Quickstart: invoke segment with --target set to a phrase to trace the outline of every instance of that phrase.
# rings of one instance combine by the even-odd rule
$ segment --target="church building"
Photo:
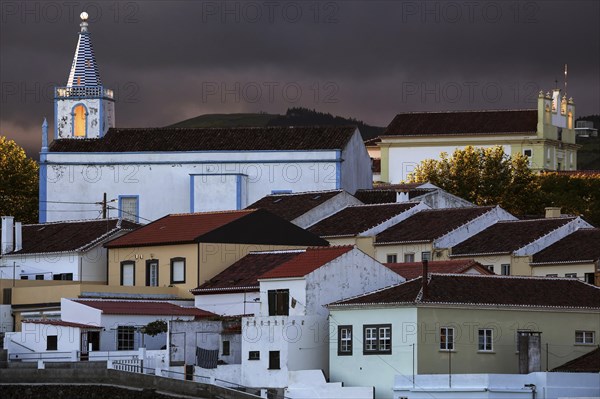
[[[40,222],[96,218],[103,216],[118,217],[141,223],[146,223],[171,213],[229,210],[242,209],[268,194],[343,189],[350,193],[372,186],[371,162],[358,129],[352,126],[227,128],[115,128],[115,94],[102,84],[88,29],[87,14],[82,12],[81,29],[72,66],[66,86],[55,88],[54,140],[50,143],[47,121],[42,126],[42,146],[40,158]]]

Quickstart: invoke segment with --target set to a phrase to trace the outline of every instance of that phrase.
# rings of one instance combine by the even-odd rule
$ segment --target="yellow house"
[[[477,234],[459,243],[451,248],[449,256],[452,259],[473,259],[484,265],[497,274],[530,276],[534,274],[530,265],[530,257],[555,243],[559,242],[580,229],[593,227],[579,217],[549,217],[542,219],[503,221],[494,224]]]
[[[483,147],[502,146],[506,153],[513,155],[520,154],[529,157],[531,168],[537,171],[548,170],[575,170],[577,163],[577,151],[576,136],[574,128],[575,108],[573,100],[561,95],[560,90],[555,89],[552,94],[540,92],[538,98],[537,109],[513,110],[500,110],[403,113],[396,116],[377,140],[371,140],[367,143],[370,156],[375,159],[380,158],[380,174],[376,179],[384,182],[397,183],[406,180],[408,176],[420,162],[426,159],[438,159],[441,152],[452,153],[467,146]]]
[[[600,285],[600,269],[599,265],[600,257],[600,229],[596,228],[582,228],[569,235],[546,248],[530,256],[520,258],[514,260],[527,262],[531,268],[531,274],[535,276],[569,277],[573,278],[577,278],[591,284]]]
[[[140,294],[149,293],[158,287],[175,288],[176,296],[182,298],[194,298],[189,291],[210,279],[238,260],[252,251],[304,248],[311,246],[328,246],[326,241],[287,221],[265,210],[252,210],[178,214],[168,215],[106,244],[108,251],[108,285],[114,287],[128,287],[133,292]]]
[[[394,377],[410,380],[414,374],[472,374],[477,373],[512,374],[549,370],[596,349],[600,332],[600,288],[588,285],[574,279],[531,278],[466,274],[430,274],[428,279],[417,278],[386,289],[377,291],[329,305],[330,321],[336,325],[337,332],[330,335],[330,379],[346,386],[375,386],[375,398],[393,398]],[[523,357],[528,370],[522,371]]]

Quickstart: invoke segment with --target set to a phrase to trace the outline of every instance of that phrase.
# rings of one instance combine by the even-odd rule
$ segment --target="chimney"
[[[561,216],[561,207],[546,207],[545,210],[545,218],[560,218]]]
[[[2,216],[2,227],[0,247],[0,254],[5,254],[13,251],[14,245],[13,235],[14,223],[14,216]]]
[[[15,222],[14,229],[14,252],[18,251],[22,249],[22,223],[20,222]]]
[[[426,299],[428,295],[428,260],[423,260],[422,263],[423,266],[422,271],[422,300]]]

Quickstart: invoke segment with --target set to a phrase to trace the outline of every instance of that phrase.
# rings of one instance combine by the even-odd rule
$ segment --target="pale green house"
[[[394,377],[401,376],[412,382],[413,374],[519,373],[519,354],[516,335],[521,331],[541,333],[540,357],[538,363],[540,371],[550,370],[596,348],[600,331],[600,288],[572,279],[442,274],[430,274],[427,285],[419,278],[381,290],[329,305],[330,323],[337,329],[330,342],[330,381],[341,381],[346,386],[375,386],[375,398],[392,398]]]

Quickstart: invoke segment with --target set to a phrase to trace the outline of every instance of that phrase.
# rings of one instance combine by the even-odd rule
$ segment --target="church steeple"
[[[88,29],[88,14],[84,12],[81,15],[82,21],[80,25],[81,29],[72,65],[67,84],[67,87],[80,86],[102,86],[100,77]]]
[[[95,138],[102,137],[110,128],[115,126],[113,91],[102,86],[88,28],[88,15],[85,11],[80,14],[81,19],[79,37],[67,84],[65,87],[55,87],[55,138]]]

